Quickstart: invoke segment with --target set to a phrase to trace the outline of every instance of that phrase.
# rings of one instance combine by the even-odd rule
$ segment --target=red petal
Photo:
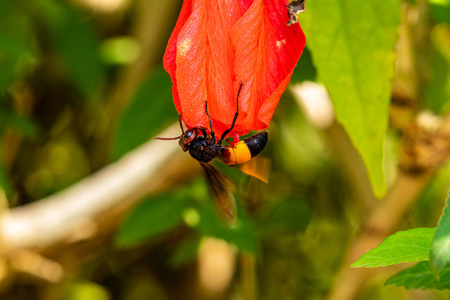
[[[183,119],[189,127],[203,126],[209,129],[209,121],[205,112],[205,103],[208,98],[208,109],[214,122],[214,129],[218,135],[227,128],[223,123],[230,123],[236,109],[234,105],[223,105],[223,99],[235,98],[233,88],[234,76],[233,72],[234,58],[229,36],[229,32],[234,23],[240,18],[242,14],[237,0],[224,2],[217,0],[194,0],[191,14],[178,34],[176,54],[176,70],[175,74],[181,110]]]
[[[183,0],[183,5],[175,27],[173,31],[169,40],[163,60],[164,68],[169,74],[173,83],[173,87],[172,89],[173,93],[173,97],[174,103],[179,114],[183,113],[182,112],[178,93],[176,75],[176,49],[177,45],[178,35],[192,11],[192,0]]]
[[[267,128],[269,124],[276,106],[289,81],[295,66],[302,53],[305,43],[305,37],[298,23],[287,27],[286,23],[288,19],[285,6],[289,1],[279,0],[266,1],[262,0],[255,0],[247,12],[235,25],[231,34],[232,40],[236,50],[235,70],[236,80],[244,82],[244,87],[240,103],[242,110],[246,112],[246,117],[237,123],[235,130],[244,134],[250,130],[258,130]]]
[[[189,128],[200,126],[209,129],[209,121],[205,112],[205,102],[208,102],[208,110],[213,121],[213,126],[217,136],[230,127],[236,110],[236,95],[241,81],[244,85],[239,101],[239,116],[235,129],[230,134],[244,134],[252,130],[264,129],[268,126],[274,110],[288,82],[305,44],[305,38],[298,24],[290,26],[285,25],[288,19],[284,0],[232,0],[228,1],[216,0],[185,0],[177,23],[165,53],[164,64],[173,81],[174,102],[178,111]]]

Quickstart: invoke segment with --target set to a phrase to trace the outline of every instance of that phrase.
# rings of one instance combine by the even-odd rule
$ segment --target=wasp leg
[[[230,128],[225,131],[218,142],[219,146],[220,145],[228,133],[231,132],[234,127],[239,114],[239,97],[243,84],[241,81],[239,88],[236,100],[236,107],[237,107],[235,115]]]
[[[210,125],[211,138],[212,138],[215,143],[215,136],[213,128],[212,120],[208,112],[207,105],[207,101],[205,101],[205,110],[206,114],[208,117]],[[206,135],[205,136],[206,138]]]
[[[196,129],[200,130],[204,137],[207,138],[208,136],[205,128],[203,127],[199,127]]]

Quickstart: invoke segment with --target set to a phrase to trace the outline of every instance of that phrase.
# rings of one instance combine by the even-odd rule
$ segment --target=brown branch
[[[14,282],[17,275],[25,275],[38,281],[60,283],[71,278],[83,263],[105,254],[105,245],[109,245],[112,237],[127,212],[143,197],[174,186],[190,179],[201,171],[198,163],[180,149],[177,142],[150,141],[124,156],[118,161],[58,193],[25,206],[2,212],[0,216],[0,293],[7,290],[8,285]],[[159,136],[173,136],[179,133],[179,124],[177,123],[159,134]]]
[[[157,191],[167,184],[174,172],[172,165],[168,170],[167,165],[172,161],[180,163],[187,158],[181,150],[176,142],[150,141],[126,155],[118,161],[106,167],[66,189],[58,193],[25,206],[15,208],[3,214],[0,220],[1,254],[7,256],[15,251],[31,249],[38,251],[59,244],[67,244],[85,238],[95,236],[105,225],[97,220],[103,220],[102,216],[113,212],[117,215],[117,207],[129,207],[148,193]],[[179,132],[178,124],[172,126],[159,135],[163,136],[173,136]],[[186,168],[182,166],[174,171],[179,172]],[[118,215],[123,215],[127,210],[122,209]],[[187,160],[190,166],[192,160]],[[116,217],[114,223],[118,222]]]
[[[45,281],[58,281],[68,276],[62,260],[78,254],[76,245],[86,249],[95,249],[103,238],[110,237],[130,208],[144,196],[172,186],[177,182],[185,180],[193,175],[192,170],[200,170],[196,162],[183,153],[176,142],[150,141],[131,152],[118,161],[106,167],[68,188],[51,196],[28,205],[10,210],[0,210],[0,292],[12,279],[12,275],[18,272],[33,276]],[[148,70],[160,63],[160,59],[165,44],[160,42],[170,35],[171,26],[167,27],[168,20],[175,20],[177,15],[175,7],[182,4],[180,0],[158,1],[150,1],[140,0],[137,5],[134,27],[135,36],[141,47],[141,56],[131,65],[123,69],[116,83],[105,98],[110,99],[99,122],[95,151],[90,153],[104,153],[110,137],[111,128],[127,103],[131,98]],[[179,125],[177,124],[160,134],[162,136],[173,136],[179,134]],[[104,159],[95,160],[94,169],[104,164]],[[70,249],[65,258],[61,257],[60,249]],[[51,273],[57,277],[47,277],[49,268],[60,271]],[[0,205],[5,198],[0,194]],[[108,155],[92,155],[104,158]],[[58,262],[50,260],[56,257]]]

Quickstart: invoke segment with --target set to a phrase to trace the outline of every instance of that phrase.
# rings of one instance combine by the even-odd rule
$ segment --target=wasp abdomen
[[[268,139],[268,131],[263,131],[235,144],[235,145],[224,150],[222,154],[223,160],[225,164],[230,165],[234,165],[244,163],[248,161],[252,158],[260,153],[265,147],[267,143]]]
[[[251,158],[259,154],[265,147],[267,143],[268,139],[268,133],[269,132],[265,131],[254,135],[244,140],[244,142],[247,146],[248,147],[251,154]]]

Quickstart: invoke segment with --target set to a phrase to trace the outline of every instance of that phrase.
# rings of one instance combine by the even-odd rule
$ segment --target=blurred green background
[[[270,126],[270,141],[263,153],[272,163],[270,182],[265,184],[220,164],[214,164],[235,183],[239,214],[238,226],[233,230],[223,225],[217,217],[206,181],[200,172],[186,173],[184,181],[145,198],[131,210],[122,212],[123,223],[105,238],[87,242],[86,251],[73,247],[73,261],[62,263],[66,275],[55,283],[12,269],[6,256],[0,260],[0,298],[9,300],[38,299],[102,300],[113,299],[137,300],[144,299],[325,299],[336,279],[355,234],[360,231],[374,200],[366,177],[358,184],[349,173],[351,168],[359,168],[365,177],[361,161],[342,128],[336,122],[326,128],[317,127],[305,113],[289,87],[281,100]],[[0,180],[2,214],[56,193],[116,161],[179,119],[172,101],[170,78],[162,67],[162,56],[182,4],[179,0],[154,1],[150,0],[18,0],[0,2]],[[404,105],[411,114],[428,111],[438,117],[449,113],[450,25],[450,1],[404,1],[403,10],[425,17],[427,49],[419,49],[413,58],[426,66],[426,80],[421,81],[421,99]],[[449,187],[450,167],[443,163],[408,211],[400,228],[436,226]],[[383,285],[387,275],[377,274],[359,292],[355,299],[449,299],[448,291],[412,291]],[[394,184],[401,153],[402,133],[392,125],[387,135],[385,165],[388,188]],[[318,80],[308,43],[294,73],[292,84]],[[359,198],[358,185],[364,187],[369,201]],[[58,262],[58,255],[47,255],[45,251],[39,255]]]

